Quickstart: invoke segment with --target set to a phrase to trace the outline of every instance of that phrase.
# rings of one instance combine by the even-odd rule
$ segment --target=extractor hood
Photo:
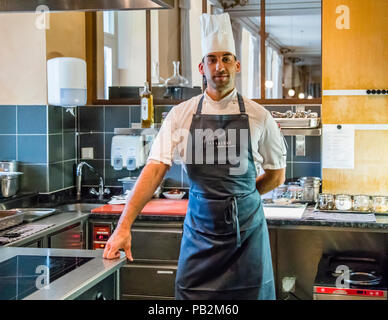
[[[129,10],[152,9],[170,9],[174,7],[174,0],[0,0],[0,12],[32,12],[44,10],[54,11],[89,11],[112,10]]]

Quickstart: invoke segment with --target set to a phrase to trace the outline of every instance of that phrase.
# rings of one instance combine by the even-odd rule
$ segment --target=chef
[[[268,111],[256,103],[241,96],[235,89],[235,76],[240,70],[240,63],[236,58],[235,47],[229,14],[214,15],[204,14],[200,17],[202,41],[202,61],[199,65],[199,72],[206,77],[207,87],[204,93],[174,107],[167,116],[152,146],[147,163],[138,179],[132,196],[127,202],[117,227],[108,242],[103,254],[104,258],[111,259],[118,257],[120,249],[124,249],[129,260],[133,261],[131,250],[131,227],[136,217],[151,197],[174,161],[182,161],[190,182],[189,202],[183,228],[183,234],[175,285],[176,299],[275,299],[274,281],[268,231],[260,195],[269,192],[285,181],[286,150],[280,130]],[[259,175],[261,167],[264,173]]]

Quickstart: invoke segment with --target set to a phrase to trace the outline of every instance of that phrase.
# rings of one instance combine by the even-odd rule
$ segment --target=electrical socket
[[[288,277],[283,277],[282,280],[282,291],[285,292],[290,292],[294,293],[295,291],[296,278],[295,276],[292,276]]]
[[[94,151],[93,147],[83,147],[85,148],[81,148],[81,158],[84,159],[94,159]]]

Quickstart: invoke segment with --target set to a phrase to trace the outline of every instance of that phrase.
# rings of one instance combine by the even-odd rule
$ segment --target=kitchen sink
[[[71,204],[67,204],[61,205],[56,207],[56,209],[61,211],[64,212],[86,212],[90,213],[91,210],[102,206],[104,204],[102,203],[73,203]]]

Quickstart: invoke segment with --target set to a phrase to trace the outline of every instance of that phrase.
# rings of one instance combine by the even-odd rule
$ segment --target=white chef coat
[[[280,169],[286,167],[286,149],[280,129],[268,110],[251,100],[243,97],[246,111],[248,115],[250,128],[253,158],[258,172],[260,172],[260,167],[264,169]],[[196,112],[202,94],[190,99],[172,108],[163,122],[159,132],[152,145],[149,155],[148,160],[156,160],[171,166],[173,161],[177,162],[181,161],[185,163],[187,140],[193,116]],[[237,97],[237,91],[235,88],[230,94],[219,101],[214,101],[205,93],[202,110],[202,114],[236,114],[240,113]]]

